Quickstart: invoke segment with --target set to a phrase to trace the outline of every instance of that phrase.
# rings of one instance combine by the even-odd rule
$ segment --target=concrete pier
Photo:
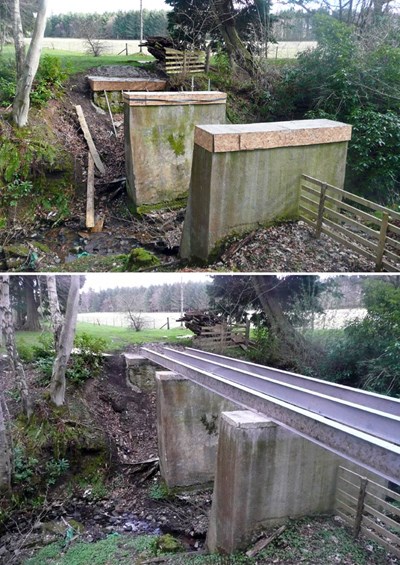
[[[158,447],[161,474],[168,487],[203,485],[213,481],[215,474],[215,469],[217,454],[219,419],[220,413],[225,410],[232,410],[237,408],[234,404],[183,377],[168,371],[156,371]]]
[[[132,388],[138,392],[147,392],[154,391],[156,387],[155,380],[155,373],[157,365],[146,358],[136,354],[126,353],[124,354],[125,362],[127,384]]]
[[[255,530],[282,524],[289,518],[328,513],[333,513],[335,501],[336,474],[340,457],[277,425],[264,416],[244,410],[225,413],[221,414],[217,466],[209,529],[207,537],[207,544],[210,552],[231,553],[246,546]]]
[[[189,188],[194,140],[194,127],[199,124],[218,124],[225,123],[226,107],[226,94],[221,92],[128,92],[124,93],[125,111],[125,146],[127,189],[131,201],[137,206],[172,200],[187,193]]]
[[[302,174],[307,174],[343,189],[348,141],[351,137],[351,126],[330,120],[320,119],[240,125],[201,125],[196,128],[189,198],[181,245],[181,257],[206,260],[217,243],[233,232],[243,232],[278,219],[297,217],[299,209],[300,179]]]

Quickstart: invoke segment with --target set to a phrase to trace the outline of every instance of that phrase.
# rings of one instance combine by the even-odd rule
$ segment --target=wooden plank
[[[300,203],[299,210],[301,211],[311,215],[311,217],[312,215],[314,220],[316,219],[317,214],[316,210],[312,210],[308,208],[301,204]],[[312,223],[310,224],[315,227],[315,222],[316,221],[311,221],[313,220],[309,218]],[[305,218],[300,218],[303,219]]]
[[[389,224],[389,231],[397,234],[400,235],[400,227],[394,225],[390,223]]]
[[[400,241],[396,240],[395,240],[389,236],[387,236],[386,240],[387,244],[391,246],[397,248],[395,249],[400,249]],[[388,231],[390,231],[390,227],[389,229]],[[390,226],[390,224],[388,225]]]
[[[358,501],[357,497],[350,495],[348,492],[338,488],[337,491],[337,493],[343,494],[347,501],[354,503],[356,505]],[[357,487],[357,491],[358,489],[360,487]]]
[[[386,259],[391,259],[396,263],[400,263],[400,258],[399,254],[395,253],[392,252],[387,249],[385,249],[384,253],[384,257],[388,258]]]
[[[359,486],[358,484],[355,484],[350,481],[349,481],[343,477],[339,476],[338,479],[340,481],[345,483],[344,487],[345,486],[349,486],[350,488],[354,488],[358,490]]]
[[[378,533],[384,536],[384,537],[397,544],[400,545],[400,537],[381,526],[369,518],[365,516],[363,518],[363,525],[373,529],[374,530]]]
[[[353,526],[353,524],[354,520],[350,517],[336,508],[335,513],[338,516],[348,524],[348,525]]]
[[[388,262],[384,261],[383,262],[382,264],[386,271],[387,272],[400,272],[400,268]]]
[[[367,251],[349,242],[342,237],[331,231],[327,228],[323,226],[322,231],[324,233],[338,242],[342,244],[346,247],[359,254],[365,257],[373,262],[375,259],[375,255],[370,253]]]
[[[344,197],[367,207],[384,212],[388,212],[391,217],[395,218],[400,220],[400,213],[393,211],[388,208],[344,190],[329,184],[325,183],[329,189],[333,190],[340,194]],[[302,174],[302,178],[308,181],[316,184],[320,186],[323,182],[310,176]]]
[[[377,518],[383,523],[387,526],[391,528],[400,532],[400,523],[394,520],[385,514],[382,513],[369,505],[365,504],[365,512],[367,512],[376,518]],[[399,540],[400,542],[400,537]]]
[[[103,174],[105,173],[105,168],[102,162],[99,154],[96,148],[91,135],[81,106],[75,106],[78,117],[82,130],[95,164],[99,171]]]
[[[381,538],[377,535],[372,532],[365,527],[361,526],[361,532],[366,538],[376,542],[379,545],[383,547],[390,553],[398,557],[400,557],[400,549],[395,547]]]
[[[376,240],[378,240],[379,236],[379,232],[362,224],[356,220],[345,215],[330,209],[326,208],[326,214],[328,214],[333,218],[349,225],[355,227],[364,233],[370,236]]]
[[[400,516],[400,508],[392,504],[370,492],[367,493],[366,501],[376,504],[378,503],[381,508],[395,515]]]
[[[342,506],[348,513],[353,519],[355,516],[355,509],[349,506],[343,501],[338,498],[337,498],[336,502]]]
[[[378,489],[382,491],[382,493],[396,500],[400,501],[400,493],[398,493],[370,479],[369,483]],[[343,471],[353,476],[353,477],[357,477],[359,478],[362,476],[357,473],[345,467],[341,466],[339,468],[340,471]]]
[[[324,224],[332,229],[336,232],[339,232],[343,234],[348,236],[350,239],[354,240],[360,244],[374,251],[373,260],[375,261],[376,254],[377,248],[377,244],[364,238],[363,237],[332,221],[327,218],[324,219]],[[350,245],[348,241],[345,245]]]
[[[95,224],[94,205],[94,161],[92,155],[89,150],[88,155],[88,162],[87,185],[87,192],[86,215],[86,228],[93,228]]]

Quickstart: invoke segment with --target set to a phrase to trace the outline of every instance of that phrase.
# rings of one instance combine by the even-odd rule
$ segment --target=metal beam
[[[371,392],[358,389],[323,380],[305,376],[265,366],[258,364],[192,348],[185,348],[185,352],[189,353],[201,359],[219,362],[231,367],[248,371],[261,377],[271,378],[283,382],[304,388],[343,400],[357,404],[400,417],[400,399],[397,399]],[[170,347],[164,350],[173,351]]]
[[[390,414],[336,398],[333,394],[335,389],[330,389],[330,396],[316,392],[305,387],[307,381],[298,380],[302,386],[290,384],[267,377],[261,377],[251,372],[235,368],[217,361],[199,358],[191,352],[164,348],[165,352],[169,357],[188,364],[194,368],[208,372],[213,375],[222,377],[229,381],[243,385],[253,390],[281,400],[288,403],[319,414],[343,424],[365,432],[392,443],[400,443],[400,418]]]
[[[233,383],[224,378],[196,368],[170,357],[165,350],[164,354],[145,348],[141,348],[142,354],[156,363],[192,380],[198,384],[248,409],[257,411],[265,415],[273,421],[327,449],[368,469],[395,483],[400,484],[400,447],[394,444],[312,412],[259,392],[237,383]]]

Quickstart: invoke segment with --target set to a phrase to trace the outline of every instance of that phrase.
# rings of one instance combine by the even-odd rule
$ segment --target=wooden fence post
[[[381,271],[382,267],[383,255],[385,250],[385,246],[388,226],[389,220],[389,216],[387,212],[384,212],[383,214],[380,232],[376,257],[375,268],[376,271]]]
[[[318,215],[316,225],[316,238],[319,238],[321,234],[322,228],[324,210],[326,197],[327,186],[324,182],[321,185],[321,192],[319,204]]]
[[[368,482],[368,479],[365,477],[361,477],[360,482],[360,486],[358,498],[358,502],[356,512],[353,535],[354,539],[357,538],[360,532],[363,514],[364,508],[364,503],[366,494],[366,490]]]

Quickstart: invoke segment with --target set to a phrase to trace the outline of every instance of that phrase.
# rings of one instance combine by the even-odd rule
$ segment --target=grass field
[[[116,65],[127,64],[135,66],[141,65],[139,61],[151,62],[155,59],[151,56],[137,53],[129,56],[107,54],[97,57],[86,54],[83,52],[72,52],[68,50],[50,49],[43,49],[42,55],[51,55],[59,58],[63,66],[70,75],[77,73],[82,72],[94,67],[106,65]],[[12,46],[6,46],[0,58],[0,62],[13,59],[14,55],[14,50]]]
[[[78,322],[77,327],[77,335],[86,333],[94,337],[105,339],[107,352],[116,352],[122,350],[131,344],[139,345],[144,343],[161,342],[186,344],[193,334],[185,328],[174,328],[169,330],[163,329],[145,329],[139,332],[126,328],[109,326],[103,325],[101,326],[83,322]],[[40,343],[39,339],[41,335],[49,335],[49,332],[24,332],[16,332],[17,348],[29,348]]]

